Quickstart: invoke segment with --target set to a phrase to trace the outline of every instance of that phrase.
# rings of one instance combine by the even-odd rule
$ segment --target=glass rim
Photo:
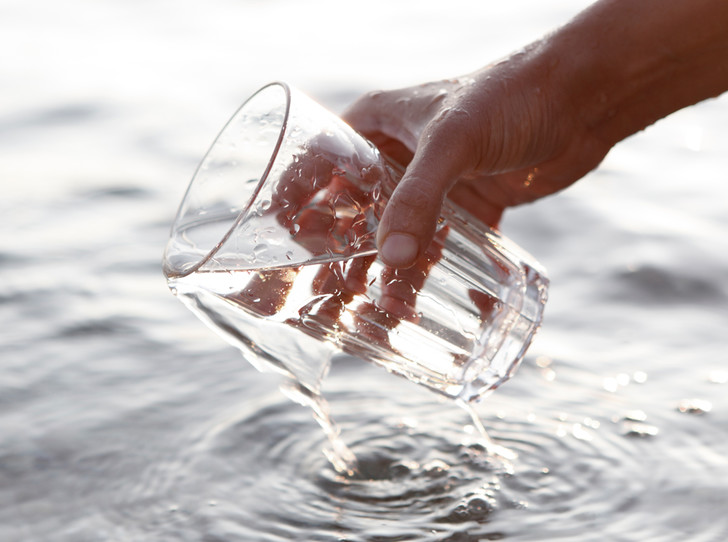
[[[228,129],[249,104],[264,92],[274,87],[280,88],[284,94],[285,108],[277,140],[271,151],[267,164],[262,173],[255,188],[250,194],[246,203],[226,230],[224,234],[206,254],[188,268],[180,272],[174,272],[173,276],[182,277],[196,272],[205,265],[228,240],[245,216],[255,201],[263,186],[266,182],[281,149],[289,123],[292,97],[291,87],[283,81],[273,81],[259,88],[242,103],[229,118],[217,134],[197,166],[186,189],[172,224],[172,234],[176,231],[188,198],[202,169],[215,149],[221,139]],[[165,273],[168,277],[173,275],[168,272],[168,255],[166,250],[164,257],[165,265]]]

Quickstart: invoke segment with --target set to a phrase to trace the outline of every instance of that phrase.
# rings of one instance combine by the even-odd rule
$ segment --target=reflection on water
[[[277,392],[278,379],[257,372],[195,319],[168,291],[158,266],[175,208],[202,152],[229,111],[254,88],[300,64],[292,82],[336,108],[368,88],[399,85],[404,69],[388,75],[375,67],[392,63],[391,44],[333,48],[314,42],[325,57],[306,79],[301,61],[267,65],[284,54],[274,47],[265,62],[237,54],[240,70],[231,70],[226,50],[248,50],[240,23],[258,3],[261,14],[302,9],[289,2],[249,3],[223,2],[202,8],[185,5],[169,17],[170,2],[156,0],[140,18],[135,3],[67,3],[39,11],[36,3],[8,2],[2,11],[0,39],[11,37],[24,53],[0,65],[7,110],[0,111],[3,234],[0,252],[0,540],[72,542],[104,540],[157,541],[543,541],[724,541],[728,536],[725,503],[728,497],[728,362],[725,352],[728,318],[725,118],[728,104],[724,98],[681,113],[614,149],[599,171],[565,193],[508,214],[503,230],[545,264],[553,281],[544,325],[517,376],[476,407],[492,439],[512,454],[490,454],[464,411],[419,387],[348,358],[337,359],[324,387],[345,440],[361,461],[361,475],[349,478],[336,474],[321,452],[327,440],[307,411]],[[426,31],[445,19],[468,47],[460,61],[474,65],[485,48],[494,55],[553,25],[580,2],[533,3],[529,17],[512,24],[525,2],[493,8],[462,1],[444,15],[439,3],[418,2],[421,23],[407,38],[424,45]],[[405,4],[376,3],[351,28],[356,41],[358,24],[401,30]],[[331,58],[345,52],[372,59],[348,70],[361,76],[331,83]],[[450,74],[453,50],[445,50],[424,68],[411,67],[414,80]],[[135,52],[128,39],[131,34],[147,49]],[[98,38],[98,48],[90,52],[86,35]],[[83,33],[86,23],[105,23]]]

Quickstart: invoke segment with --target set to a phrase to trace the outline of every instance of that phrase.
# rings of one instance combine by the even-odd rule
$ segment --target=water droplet
[[[371,199],[374,201],[378,201],[381,196],[381,186],[382,185],[378,184],[372,189],[371,194]]]
[[[259,258],[266,252],[268,248],[267,244],[262,243],[257,245],[256,245],[253,250],[253,254],[255,258]]]

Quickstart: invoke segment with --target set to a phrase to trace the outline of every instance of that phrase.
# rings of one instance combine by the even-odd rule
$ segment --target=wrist
[[[595,4],[558,31],[544,40],[544,51],[554,68],[553,76],[564,90],[564,99],[568,101],[574,113],[589,132],[610,146],[677,110],[710,97],[716,96],[728,88],[728,3],[721,0],[678,0],[668,3],[658,0],[602,0]]]

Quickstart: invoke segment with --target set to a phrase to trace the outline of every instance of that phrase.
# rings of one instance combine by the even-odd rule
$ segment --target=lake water
[[[728,536],[728,237],[728,179],[727,96],[683,111],[616,147],[599,170],[558,196],[507,213],[502,231],[533,254],[549,271],[551,286],[544,324],[516,377],[475,407],[494,441],[509,453],[488,453],[466,413],[422,388],[352,358],[338,357],[323,386],[346,443],[360,459],[359,477],[338,476],[322,454],[326,439],[307,411],[283,396],[277,377],[259,372],[203,325],[169,293],[159,265],[171,221],[194,168],[221,125],[245,97],[268,80],[285,79],[337,112],[366,90],[399,86],[463,73],[517,48],[565,20],[589,2],[449,2],[446,14],[440,2],[392,2],[274,1],[25,2],[0,2],[0,45],[7,53],[0,64],[0,173],[2,180],[0,270],[0,539],[26,541],[482,541],[724,541]]]

